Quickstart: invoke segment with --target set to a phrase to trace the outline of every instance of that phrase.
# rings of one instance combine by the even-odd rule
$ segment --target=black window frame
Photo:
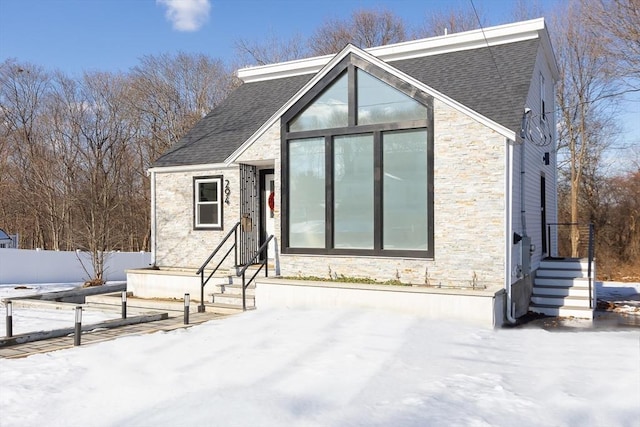
[[[193,210],[193,229],[196,230],[217,230],[215,231],[223,230],[224,226],[224,214],[223,191],[223,175],[209,175],[205,176],[193,176],[193,192],[192,196]],[[217,181],[218,185],[217,189],[219,210],[220,213],[219,218],[219,224],[198,224],[198,215],[197,211],[199,203],[198,199],[199,191],[198,187],[200,182],[211,182],[213,181]]]
[[[433,97],[419,90],[410,84],[355,55],[349,54],[331,70],[312,88],[287,110],[281,118],[281,146],[282,238],[282,254],[333,255],[384,257],[434,258],[434,154]],[[383,249],[382,234],[383,218],[382,167],[382,136],[386,131],[427,129],[427,222],[427,250],[413,250]],[[336,136],[345,136],[359,134],[372,134],[374,141],[374,249],[334,249],[333,225],[334,221],[333,208],[333,141]],[[289,156],[288,141],[315,137],[323,137],[325,146],[325,248],[297,248],[289,246]],[[426,117],[422,120],[412,120],[379,124],[357,125],[357,91],[356,68],[366,72],[400,91],[426,107]],[[336,79],[344,73],[348,73],[348,126],[344,127],[292,132],[288,130],[288,123],[293,119],[320,95]]]

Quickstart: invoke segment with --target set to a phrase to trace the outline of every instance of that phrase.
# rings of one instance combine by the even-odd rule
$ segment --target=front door
[[[262,177],[261,183],[262,191],[261,206],[262,204],[262,219],[261,224],[262,228],[261,237],[261,244],[270,236],[275,234],[275,176],[273,170],[268,170],[261,173]],[[270,260],[275,258],[276,251],[275,239],[272,239],[268,248],[268,256]]]
[[[239,265],[246,265],[250,262],[253,261],[259,247],[259,224],[258,220],[260,217],[260,182],[258,178],[258,171],[256,166],[244,164],[240,164],[240,220],[242,224],[240,234]]]

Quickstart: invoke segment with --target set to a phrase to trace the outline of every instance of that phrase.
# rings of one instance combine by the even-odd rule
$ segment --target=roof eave
[[[446,35],[369,48],[365,50],[382,61],[388,62],[419,57],[437,55],[450,52],[468,50],[537,38],[546,38],[546,44],[551,48],[550,42],[544,18],[530,20]],[[277,79],[296,75],[317,73],[333,59],[335,55],[322,56],[246,68],[237,71],[238,77],[246,83],[255,81]],[[552,62],[558,70],[554,58]],[[553,56],[552,49],[548,49]]]
[[[185,172],[196,172],[200,171],[213,170],[228,169],[231,165],[227,163],[208,163],[206,164],[195,164],[183,165],[161,166],[153,166],[146,171],[149,173],[162,173]]]
[[[539,35],[544,54],[550,67],[551,72],[555,83],[560,79],[560,73],[559,68],[549,33],[546,25],[542,17],[543,23],[543,28],[539,31]]]

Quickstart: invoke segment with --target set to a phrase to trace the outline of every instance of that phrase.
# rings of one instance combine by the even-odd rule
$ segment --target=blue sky
[[[86,71],[125,71],[136,64],[142,55],[182,51],[203,53],[229,63],[234,55],[233,43],[241,38],[256,42],[270,33],[286,39],[295,33],[309,35],[327,19],[333,17],[346,18],[356,9],[382,7],[393,11],[410,26],[415,26],[422,22],[426,14],[431,10],[472,9],[470,0],[217,0],[0,0],[0,61],[11,58],[40,65],[49,70],[58,69],[73,75]],[[473,0],[476,7],[484,12],[489,25],[509,22],[515,0]],[[564,0],[543,0],[539,3],[547,7]]]
[[[10,58],[43,66],[47,71],[60,70],[72,76],[79,76],[84,71],[125,71],[137,65],[139,57],[152,54],[186,52],[202,53],[230,64],[234,56],[234,42],[242,38],[251,41],[258,41],[273,34],[285,40],[297,33],[307,37],[326,20],[332,18],[347,18],[354,10],[366,8],[386,8],[400,16],[409,28],[418,27],[432,11],[472,10],[472,0],[0,0],[0,62]],[[510,22],[516,0],[473,0],[475,7],[481,11],[487,21],[486,26]],[[623,130],[621,140],[627,144],[640,144],[640,133],[636,124],[640,121],[640,94],[634,102],[624,102],[619,117]],[[528,0],[533,4],[537,4],[546,12],[568,0]]]

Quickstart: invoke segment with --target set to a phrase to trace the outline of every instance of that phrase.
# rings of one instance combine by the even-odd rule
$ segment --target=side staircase
[[[529,308],[531,312],[560,317],[572,317],[593,320],[594,310],[596,306],[595,262],[590,269],[588,259],[569,258],[543,259],[534,280],[533,291]]]

